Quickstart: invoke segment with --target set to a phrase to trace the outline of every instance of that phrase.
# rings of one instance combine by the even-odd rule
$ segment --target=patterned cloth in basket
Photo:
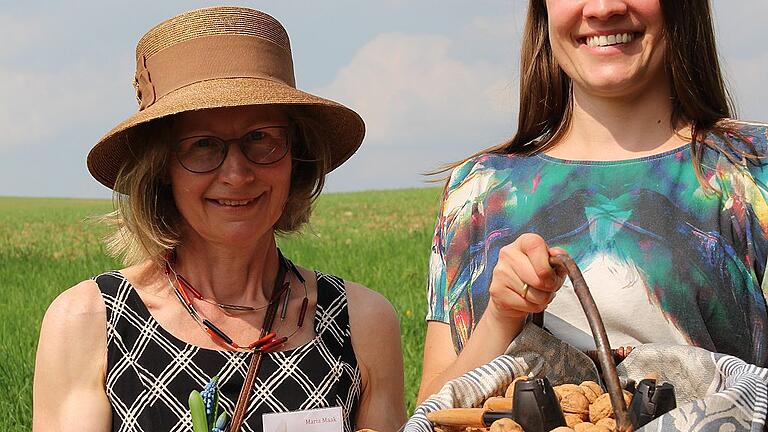
[[[766,430],[766,414],[768,410],[768,369],[757,367],[732,356],[714,353],[696,347],[659,344],[648,344],[637,347],[617,368],[620,378],[640,381],[648,372],[657,372],[661,379],[674,384],[677,398],[677,408],[645,425],[640,431],[747,431],[758,432]],[[432,432],[431,424],[426,418],[426,413],[446,408],[479,406],[488,397],[502,393],[516,376],[546,377],[555,385],[566,383],[579,383],[585,380],[597,380],[597,372],[588,356],[530,323],[510,346],[505,354],[482,366],[448,383],[437,393],[419,405],[404,428],[403,432]]]

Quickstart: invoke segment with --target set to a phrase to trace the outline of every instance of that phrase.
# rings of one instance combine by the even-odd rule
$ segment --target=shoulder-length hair
[[[689,123],[692,131],[691,147],[696,175],[702,185],[709,187],[703,178],[701,165],[704,147],[712,147],[735,163],[758,157],[752,148],[734,144],[730,137],[739,136],[737,129],[729,121],[734,115],[733,103],[725,85],[719,65],[709,0],[660,0],[664,20],[663,31],[666,44],[666,72],[670,79],[672,107],[671,124]],[[448,166],[445,170],[449,170],[478,155],[490,153],[532,155],[545,151],[554,146],[568,130],[572,114],[573,104],[572,82],[555,59],[548,35],[548,18],[545,0],[529,0],[529,4],[521,50],[520,71],[520,90],[517,132],[508,141],[479,152],[462,161]],[[717,134],[723,140],[706,140],[709,133]]]
[[[173,117],[152,121],[129,140],[132,148],[139,149],[130,161],[124,164],[116,179],[113,197],[114,211],[99,218],[114,229],[105,239],[108,253],[112,256],[121,259],[125,265],[133,265],[149,260],[162,260],[165,252],[174,248],[181,242],[181,215],[176,207],[170,187],[165,179],[170,152],[170,131]],[[330,144],[320,140],[316,132],[322,126],[314,118],[303,113],[300,107],[293,107],[286,113],[294,130],[291,148],[292,165],[291,182],[288,198],[282,213],[274,227],[276,234],[289,234],[299,231],[309,220],[314,202],[321,192],[330,166]]]

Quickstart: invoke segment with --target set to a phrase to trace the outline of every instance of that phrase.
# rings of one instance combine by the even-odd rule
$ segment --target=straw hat
[[[257,10],[235,7],[214,7],[196,10],[176,16],[154,27],[143,36],[137,46],[135,84],[140,110],[112,129],[93,147],[88,156],[87,165],[94,178],[113,189],[118,171],[136,153],[130,147],[142,145],[142,126],[156,119],[187,111],[223,107],[257,105],[304,106],[304,112],[325,126],[316,132],[327,144],[331,154],[331,169],[338,167],[354,153],[362,142],[365,126],[359,115],[343,105],[296,89],[289,38],[283,26],[274,18]]]

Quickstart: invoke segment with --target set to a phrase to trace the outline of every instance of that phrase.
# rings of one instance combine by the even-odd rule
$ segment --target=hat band
[[[137,57],[137,67],[135,82],[140,111],[145,109],[169,93],[191,84],[212,79],[239,78],[258,78],[281,82],[295,88],[295,80],[291,55],[289,51],[265,39],[253,36],[228,34],[199,37],[172,45],[149,57]]]

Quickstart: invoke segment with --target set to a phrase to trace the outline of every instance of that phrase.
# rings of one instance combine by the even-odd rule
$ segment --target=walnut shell
[[[601,426],[605,427],[611,431],[614,432],[616,431],[616,421],[612,418],[606,418],[599,420],[596,424],[597,426]]]
[[[584,394],[574,391],[563,393],[560,403],[563,413],[570,413],[582,415],[588,415],[590,406],[589,401]]]
[[[612,405],[610,401],[610,396],[608,393],[604,393],[597,398],[589,407],[589,418],[591,422],[596,423],[600,420],[608,417],[612,418],[614,417],[614,413]],[[632,397],[631,393],[625,390],[623,392],[624,401],[627,407],[630,405]]]
[[[579,386],[583,391],[584,395],[586,396],[590,403],[593,403],[600,395],[604,393],[603,389],[600,385],[593,381],[583,381]]]
[[[552,432],[574,432],[574,430],[572,428],[563,426],[561,426],[549,431]]]
[[[566,393],[575,392],[583,394],[584,390],[579,386],[575,384],[561,384],[563,385],[554,386],[553,388],[556,394],[560,397]]]
[[[581,414],[564,413],[565,420],[568,427],[573,428],[576,424],[583,423],[584,421],[583,415]]]
[[[503,418],[498,420],[494,421],[490,428],[490,432],[524,432],[522,427],[518,423],[511,419],[507,418]]]
[[[586,422],[582,422],[574,426],[573,428],[575,432],[584,432],[589,428],[590,428],[595,425],[591,424],[593,423]]]
[[[594,424],[585,422],[586,423],[581,423],[574,428],[575,432],[611,432],[603,426],[595,425]]]
[[[512,382],[507,388],[504,395],[505,398],[512,398],[514,394],[514,387],[516,383],[517,382],[523,380],[527,380],[530,378],[527,376],[520,376],[515,378]]]

